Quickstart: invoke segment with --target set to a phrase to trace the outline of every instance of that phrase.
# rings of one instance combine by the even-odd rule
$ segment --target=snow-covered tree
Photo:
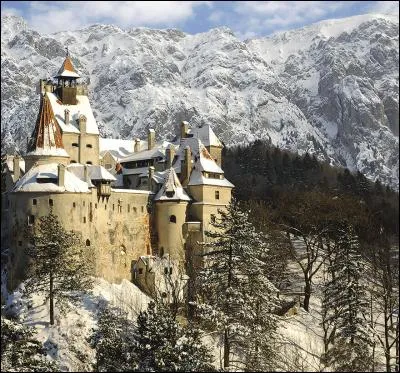
[[[54,325],[54,300],[58,303],[61,308],[66,305],[66,299],[72,299],[69,292],[84,291],[90,290],[92,286],[92,280],[91,276],[92,272],[91,262],[89,253],[84,251],[83,246],[75,233],[66,231],[60,223],[57,217],[50,211],[49,215],[45,216],[39,218],[33,229],[28,229],[26,233],[30,243],[27,252],[31,260],[29,262],[28,278],[25,283],[25,290],[28,295],[38,291],[45,293],[46,300],[50,299],[50,324]]]
[[[208,240],[203,243],[204,249],[205,267],[198,275],[199,300],[198,305],[199,314],[213,323],[212,327],[216,327],[223,335],[224,345],[224,368],[228,369],[234,365],[247,370],[270,370],[273,366],[275,330],[277,321],[272,312],[277,302],[277,291],[266,275],[266,264],[267,246],[264,236],[255,230],[254,226],[249,222],[248,214],[240,209],[237,201],[233,200],[226,210],[219,210],[220,217],[211,222],[213,229],[206,233]],[[234,351],[239,357],[232,362],[231,356]]]
[[[172,312],[165,306],[160,303],[156,306],[155,302],[151,302],[147,310],[140,313],[137,320],[137,327],[135,345],[133,351],[137,361],[136,371],[209,371],[213,370],[211,364],[211,357],[206,347],[201,343],[199,331],[193,328],[182,328],[177,322]]]
[[[37,372],[44,372],[57,371],[57,365],[52,361],[47,359],[45,351],[42,344],[34,338],[34,333],[33,328],[28,327],[17,322],[6,318],[2,316],[1,319],[1,371]]]
[[[331,345],[323,358],[326,364],[337,371],[367,371],[371,365],[371,335],[365,316],[368,304],[364,287],[361,281],[365,274],[364,262],[360,254],[359,242],[352,226],[346,224],[341,228],[334,257],[328,269],[330,280],[325,284],[323,305],[325,321],[330,323],[335,330]]]
[[[135,336],[135,326],[133,322],[129,320],[126,314],[119,309],[115,308],[105,307],[100,309],[97,328],[94,333],[91,339],[92,346],[96,351],[96,357],[95,370],[99,372],[108,371],[126,371],[130,370],[131,366],[136,364],[136,358],[131,352]]]

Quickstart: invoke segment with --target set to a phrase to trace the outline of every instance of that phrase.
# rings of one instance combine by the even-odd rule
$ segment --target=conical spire
[[[64,149],[62,139],[61,130],[55,117],[47,94],[45,93],[41,100],[39,113],[32,136],[27,149],[30,154],[46,155],[69,156]]]
[[[178,177],[177,176],[175,171],[172,167],[167,170],[165,178],[164,183],[154,199],[156,201],[164,201],[183,200],[189,201],[190,198],[183,189]]]
[[[72,61],[69,54],[68,47],[66,57],[63,63],[56,76],[56,78],[78,78],[80,77],[77,73],[72,63]]]

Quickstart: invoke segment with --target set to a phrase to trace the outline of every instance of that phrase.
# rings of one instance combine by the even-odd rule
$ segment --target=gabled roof
[[[28,155],[43,155],[64,156],[69,157],[63,146],[62,137],[60,127],[54,115],[47,92],[41,98],[39,113],[37,119],[34,130],[27,148]]]
[[[62,103],[54,93],[47,92],[46,94],[48,97],[56,119],[63,133],[80,133],[78,122],[80,116],[83,115],[86,117],[86,132],[90,134],[99,134],[97,123],[90,105],[89,98],[84,95],[76,95],[77,105],[63,105]],[[68,109],[70,113],[69,117],[70,117],[69,123],[65,123],[65,110]]]
[[[77,73],[72,63],[72,61],[69,55],[67,55],[63,63],[56,76],[55,75],[56,78],[60,77],[67,78],[78,78],[80,77]]]
[[[183,189],[181,184],[176,174],[174,169],[171,167],[167,172],[165,178],[164,183],[159,191],[156,195],[154,199],[156,201],[175,201],[177,200],[190,201],[190,198]]]
[[[92,180],[96,181],[100,180],[109,181],[116,181],[115,177],[103,167],[99,165],[88,165],[90,164],[85,165],[77,163],[74,163],[67,166],[68,171],[71,172],[82,180],[84,181],[84,167],[87,166],[88,177]]]
[[[193,134],[194,137],[196,137],[201,140],[202,143],[206,146],[210,146],[223,147],[222,143],[221,142],[215,134],[212,129],[210,125],[204,125],[204,126],[196,128],[191,129],[190,128],[189,133]]]
[[[64,192],[87,193],[89,192],[88,184],[77,177],[67,169],[65,171],[64,182],[64,186],[58,186],[58,163],[51,163],[49,164],[35,165],[17,182],[11,192],[43,192],[60,193]],[[42,182],[47,179],[48,182]],[[42,180],[41,183],[37,179]]]
[[[122,164],[127,162],[145,160],[152,159],[160,157],[165,158],[165,155],[166,149],[171,143],[167,141],[163,141],[162,143],[156,144],[154,148],[149,150],[148,149],[139,151],[139,152],[134,153],[131,155],[121,159],[120,162]]]

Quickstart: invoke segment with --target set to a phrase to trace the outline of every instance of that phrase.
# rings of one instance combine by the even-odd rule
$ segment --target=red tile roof
[[[28,146],[28,152],[34,151],[38,148],[57,149],[62,149],[64,148],[62,140],[61,130],[57,121],[55,117],[49,100],[46,93],[41,99],[39,115],[38,115],[34,130],[32,135],[31,140]]]

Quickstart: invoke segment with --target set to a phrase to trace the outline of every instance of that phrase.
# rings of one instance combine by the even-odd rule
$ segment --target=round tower
[[[167,169],[167,174],[163,185],[155,198],[155,213],[156,229],[158,233],[158,255],[161,257],[166,254],[170,255],[171,259],[181,261],[185,261],[184,244],[182,228],[186,220],[186,216],[187,206],[190,199],[182,187],[176,174],[174,168]]]

